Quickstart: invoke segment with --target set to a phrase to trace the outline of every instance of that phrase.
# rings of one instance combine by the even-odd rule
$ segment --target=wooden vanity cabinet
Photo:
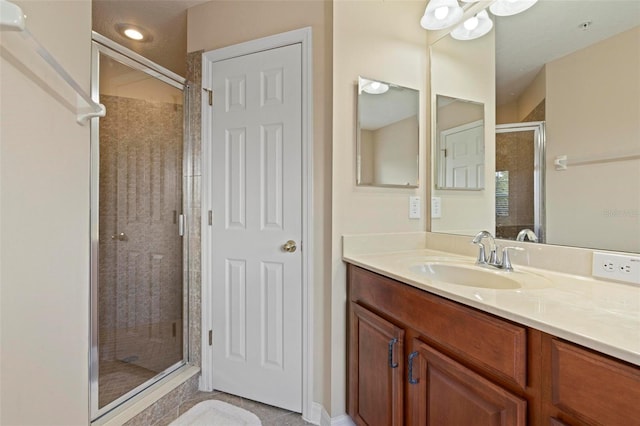
[[[349,264],[348,271],[348,307],[350,323],[348,333],[348,413],[357,425],[502,426],[640,426],[640,368],[564,341],[537,330],[511,322],[426,292]]]
[[[526,383],[526,332],[525,328],[463,306],[354,266],[349,266],[349,297],[348,412],[356,424],[364,425],[499,426],[524,426],[527,414]]]

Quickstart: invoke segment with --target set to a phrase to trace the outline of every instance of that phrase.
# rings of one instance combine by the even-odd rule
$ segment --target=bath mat
[[[261,422],[255,414],[222,401],[214,400],[208,400],[197,404],[175,420],[168,426],[260,426]]]

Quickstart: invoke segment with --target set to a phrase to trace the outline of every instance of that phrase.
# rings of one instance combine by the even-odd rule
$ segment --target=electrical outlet
[[[640,256],[635,256],[595,252],[593,252],[592,275],[595,277],[624,282],[640,285]]]

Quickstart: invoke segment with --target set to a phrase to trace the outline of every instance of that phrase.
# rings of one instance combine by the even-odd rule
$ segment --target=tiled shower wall
[[[187,271],[189,279],[189,319],[188,323],[189,331],[189,360],[192,365],[201,366],[201,212],[201,185],[202,181],[201,156],[201,106],[202,88],[201,83],[202,51],[188,53],[187,58],[188,104],[185,108],[187,114],[185,122],[185,153],[187,160],[184,174],[187,190],[186,209],[188,221],[189,243]]]
[[[183,121],[183,105],[148,101],[139,99],[101,94],[101,99],[110,113],[100,121],[100,218],[99,311],[100,361],[119,361],[129,362],[158,373],[182,357],[182,330],[175,330],[174,324],[180,324],[183,313],[179,299],[182,270],[182,249],[180,239],[175,233],[175,219],[183,197],[180,177],[182,173],[182,135],[179,127]],[[115,241],[112,236],[124,231],[131,237],[130,241]],[[140,243],[140,236],[151,232],[154,238],[147,240],[153,250]],[[101,367],[101,380],[109,380],[102,373]]]

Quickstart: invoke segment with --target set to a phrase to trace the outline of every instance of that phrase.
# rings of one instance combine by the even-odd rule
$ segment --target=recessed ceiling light
[[[152,40],[150,33],[142,27],[136,25],[124,23],[119,23],[115,25],[115,27],[117,32],[124,37],[131,40],[137,41],[148,42]]]
[[[131,39],[136,40],[140,40],[144,39],[144,37],[142,33],[137,30],[133,28],[126,28],[128,29],[124,30],[124,35]]]

